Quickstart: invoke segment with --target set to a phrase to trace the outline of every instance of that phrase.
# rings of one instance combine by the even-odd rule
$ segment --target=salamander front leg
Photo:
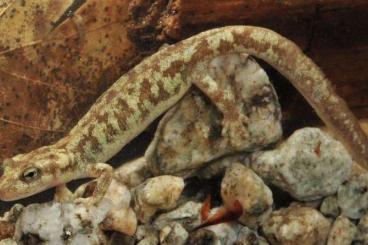
[[[95,164],[88,164],[85,169],[86,177],[95,178],[96,178],[96,185],[93,192],[91,197],[85,198],[79,198],[75,201],[77,202],[82,202],[89,205],[96,205],[104,196],[112,180],[113,176],[113,169],[110,165],[103,163],[97,163]]]
[[[75,197],[75,196],[69,189],[66,185],[67,184],[62,184],[58,186],[56,186],[55,191],[54,197],[54,201],[59,202],[70,202],[74,201]]]

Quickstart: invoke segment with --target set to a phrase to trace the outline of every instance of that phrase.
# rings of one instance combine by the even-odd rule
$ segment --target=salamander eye
[[[35,180],[39,178],[41,174],[41,170],[39,168],[33,167],[31,167],[27,169],[22,173],[21,179],[26,182],[30,182]]]

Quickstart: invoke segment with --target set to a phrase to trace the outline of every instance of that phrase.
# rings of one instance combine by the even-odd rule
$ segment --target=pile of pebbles
[[[241,54],[232,54],[219,57],[207,63],[209,75],[223,87],[230,87],[236,92],[238,109],[247,117],[247,138],[238,144],[243,149],[235,149],[222,133],[222,115],[205,96],[195,89],[190,92],[173,108],[164,115],[144,156],[124,164],[115,171],[114,179],[104,199],[96,206],[89,206],[77,199],[90,195],[94,182],[81,186],[75,193],[75,199],[70,202],[60,203],[56,201],[42,204],[33,204],[26,207],[16,205],[0,219],[0,232],[1,244],[134,244],[145,245],[168,244],[230,244],[368,244],[368,172],[355,164],[341,143],[319,128],[301,128],[285,139],[282,135],[281,110],[275,91],[266,74],[251,57]]]

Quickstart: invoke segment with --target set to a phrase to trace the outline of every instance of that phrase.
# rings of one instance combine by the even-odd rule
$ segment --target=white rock
[[[237,213],[240,211],[241,215],[239,221],[251,228],[255,228],[264,222],[272,210],[273,199],[271,190],[264,184],[263,180],[259,177],[250,169],[239,163],[234,163],[227,168],[225,175],[221,183],[221,194],[225,207],[230,211]]]
[[[23,235],[31,234],[36,235],[42,240],[48,244],[63,244],[67,242],[70,244],[85,244],[106,243],[106,238],[99,226],[110,210],[112,205],[108,200],[104,199],[96,206],[86,206],[82,204],[52,202],[43,204],[32,204],[26,207],[18,219],[16,225],[15,240],[20,241]]]
[[[352,170],[352,160],[349,154],[342,144],[317,128],[304,128],[294,132],[286,141],[281,144],[274,150],[253,154],[252,158],[252,167],[257,174],[267,181],[290,193],[294,198],[304,201],[315,200],[335,193],[340,185],[350,177]]]
[[[149,222],[152,216],[159,210],[164,210],[171,209],[175,207],[179,198],[184,187],[184,182],[182,178],[173,176],[164,175],[162,176],[154,177],[146,180],[146,181],[135,188],[132,194],[133,198],[133,208],[136,214],[138,219],[143,223]]]
[[[272,244],[292,245],[297,244],[312,244],[321,245],[325,244],[330,228],[330,222],[321,214],[313,208],[293,206],[295,207],[284,208],[273,212],[270,218],[266,221],[262,227],[262,229],[268,241]]]
[[[237,54],[228,54],[215,59],[207,63],[207,72],[218,84],[218,86],[235,92],[237,101],[233,104],[247,117],[247,137],[236,143],[241,149],[229,145],[229,137],[222,135],[222,115],[209,100],[200,92],[194,89],[188,93],[175,107],[165,114],[160,123],[153,139],[145,154],[148,165],[154,175],[171,174],[186,176],[210,161],[231,153],[242,151],[253,151],[264,147],[278,140],[282,136],[281,121],[281,111],[275,91],[266,74],[254,60],[247,55]]]

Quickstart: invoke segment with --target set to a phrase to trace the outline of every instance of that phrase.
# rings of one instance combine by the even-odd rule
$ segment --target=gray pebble
[[[286,141],[281,144],[274,150],[257,153],[252,154],[252,167],[259,176],[286,191],[290,193],[294,198],[304,201],[315,200],[335,193],[340,185],[350,177],[352,169],[352,159],[342,144],[331,137],[326,133],[317,128],[304,128],[294,132]]]

